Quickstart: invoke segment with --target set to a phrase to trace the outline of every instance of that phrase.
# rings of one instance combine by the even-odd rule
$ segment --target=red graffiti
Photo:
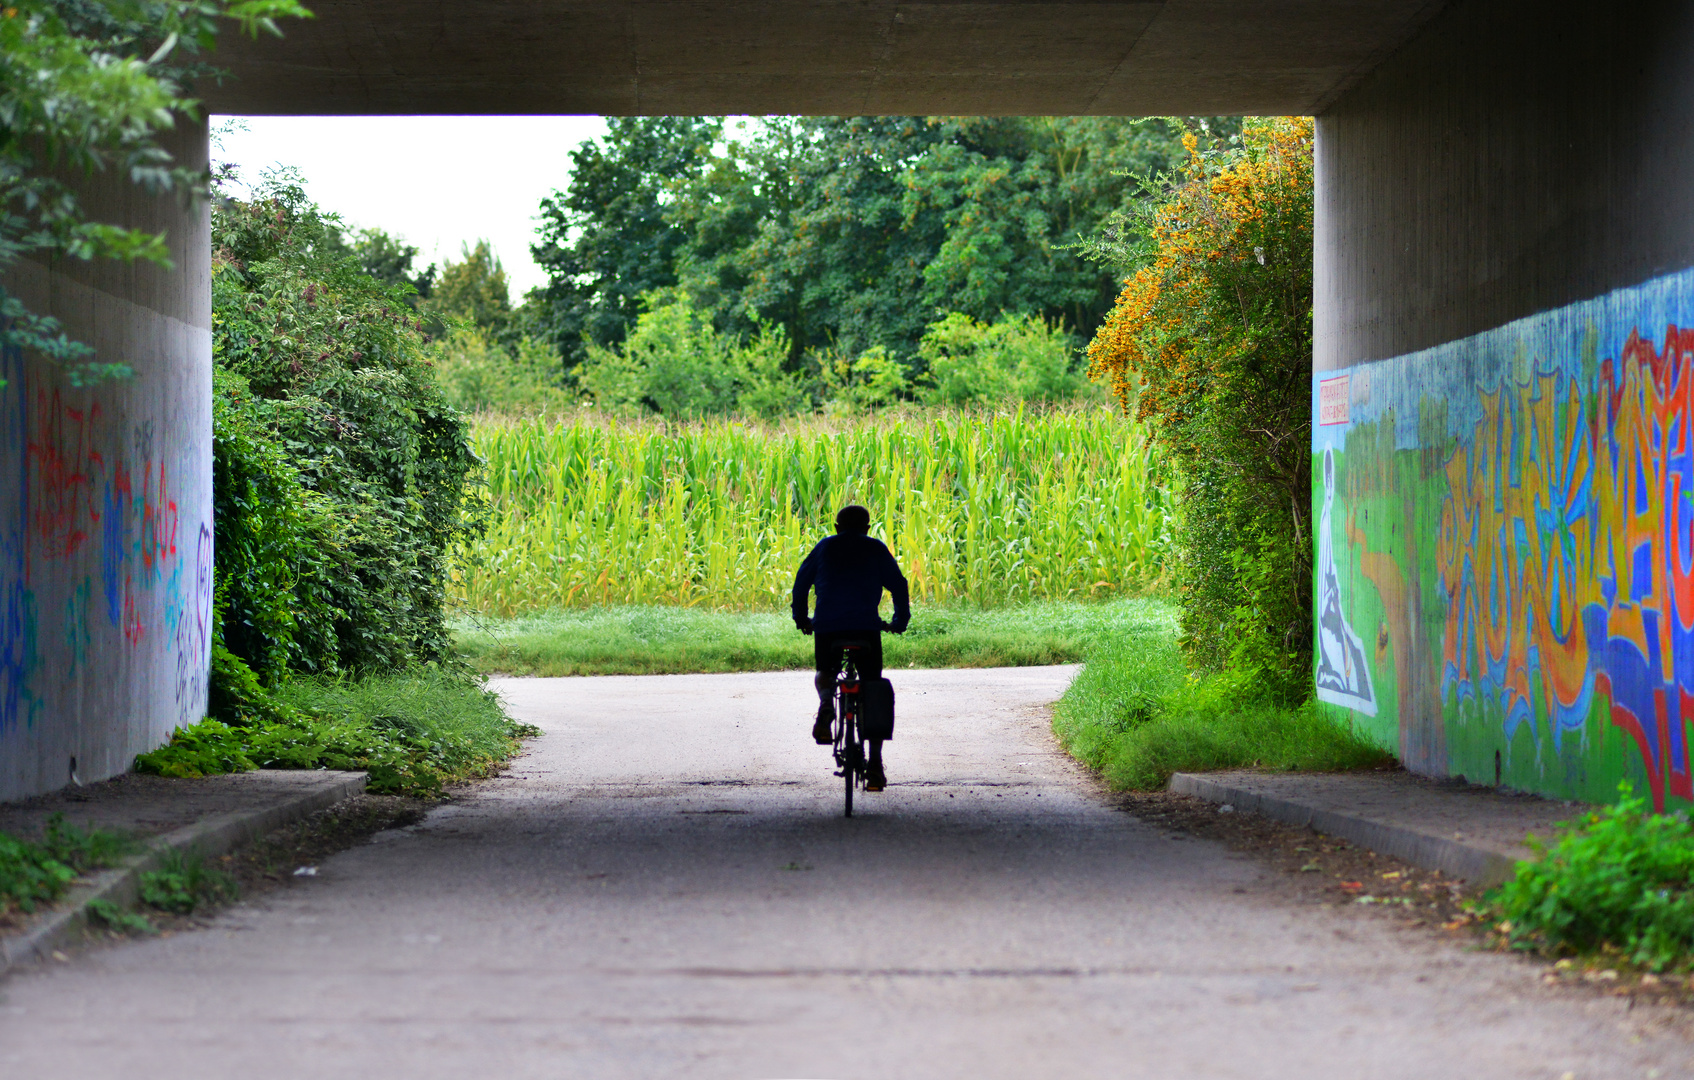
[[[46,559],[72,557],[87,539],[93,523],[99,522],[100,512],[95,493],[105,460],[92,444],[102,414],[98,403],[83,409],[65,407],[57,390],[38,392],[32,434],[25,447],[29,462],[29,521],[37,552]]]
[[[141,512],[140,556],[144,572],[150,575],[158,575],[167,558],[176,556],[176,540],[178,524],[178,509],[174,500],[169,499],[165,469],[162,462],[156,465],[157,480],[153,480],[155,469],[151,464],[144,467]]]

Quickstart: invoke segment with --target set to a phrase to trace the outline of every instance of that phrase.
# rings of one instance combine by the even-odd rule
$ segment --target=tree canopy
[[[561,349],[568,369],[588,357],[588,347],[620,344],[635,325],[645,296],[674,287],[721,332],[749,341],[770,324],[783,330],[792,369],[807,355],[829,352],[855,357],[877,348],[921,374],[925,328],[951,312],[989,323],[1005,315],[1036,317],[1073,334],[1090,335],[1112,305],[1114,274],[1082,250],[1105,220],[1130,208],[1139,191],[1133,176],[1160,173],[1181,162],[1180,122],[1160,118],[914,117],[775,117],[729,130],[721,118],[625,118],[612,120],[607,136],[573,151],[571,184],[545,201],[534,255],[549,275],[549,285],[533,294],[535,326]]]

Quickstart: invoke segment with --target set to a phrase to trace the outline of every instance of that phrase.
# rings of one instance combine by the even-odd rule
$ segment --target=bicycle
[[[855,655],[863,646],[845,646],[843,667],[836,677],[836,718],[833,754],[838,770],[835,774],[844,780],[845,817],[853,817],[854,786],[863,787],[867,768],[867,757],[860,724],[863,703],[862,684],[856,668]]]

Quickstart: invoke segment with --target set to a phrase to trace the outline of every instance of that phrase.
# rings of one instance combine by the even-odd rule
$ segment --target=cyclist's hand
[[[907,624],[903,622],[893,622],[881,621],[881,628],[883,631],[895,634],[904,634]]]
[[[814,627],[810,617],[803,617],[795,620],[796,627],[801,633],[809,636],[813,634]]]

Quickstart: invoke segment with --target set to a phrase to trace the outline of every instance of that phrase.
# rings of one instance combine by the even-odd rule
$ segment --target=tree
[[[562,353],[566,368],[574,367],[585,355],[584,338],[603,346],[620,342],[641,312],[641,295],[676,284],[676,257],[687,235],[665,217],[670,184],[695,174],[706,164],[706,153],[722,134],[722,119],[709,117],[610,117],[604,139],[586,142],[571,152],[570,185],[543,200],[533,258],[549,274],[549,284],[533,293],[529,301],[539,307],[538,326]]]
[[[433,263],[421,272],[414,272],[414,263],[420,249],[380,229],[364,228],[349,235],[350,249],[364,273],[388,286],[409,286],[415,294],[409,299],[413,307],[430,297],[438,272]]]
[[[507,275],[487,240],[479,240],[475,246],[463,245],[461,261],[444,265],[428,300],[422,306],[423,310],[440,322],[463,321],[497,338],[504,334],[512,319]]]
[[[1177,123],[1106,118],[907,117],[767,118],[719,145],[703,144],[644,205],[664,228],[662,245],[648,233],[632,233],[624,248],[643,252],[646,280],[675,283],[725,332],[747,337],[766,321],[782,325],[790,345],[789,368],[797,369],[807,354],[857,357],[876,347],[921,375],[920,341],[931,321],[951,311],[992,323],[1004,314],[1037,316],[1075,333],[1089,334],[1111,305],[1112,277],[1081,249],[1102,221],[1132,205],[1133,173],[1157,173],[1180,155]],[[618,233],[618,222],[585,199],[572,226],[605,238]],[[555,291],[579,287],[552,270]],[[631,319],[633,300],[606,318]],[[609,341],[621,330],[595,334]]]
[[[126,177],[148,194],[204,193],[206,175],[177,165],[157,139],[181,118],[195,115],[196,104],[183,93],[183,83],[201,70],[192,58],[212,47],[222,18],[233,19],[246,33],[279,32],[274,19],[310,14],[294,0],[19,0],[0,13],[0,275],[21,259],[63,255],[86,260],[103,258],[171,265],[165,236],[87,218],[74,180],[104,172]],[[89,364],[90,348],[67,339],[53,319],[28,311],[20,301],[0,288],[0,347],[23,348],[71,367],[72,381],[122,373],[122,365]]]

